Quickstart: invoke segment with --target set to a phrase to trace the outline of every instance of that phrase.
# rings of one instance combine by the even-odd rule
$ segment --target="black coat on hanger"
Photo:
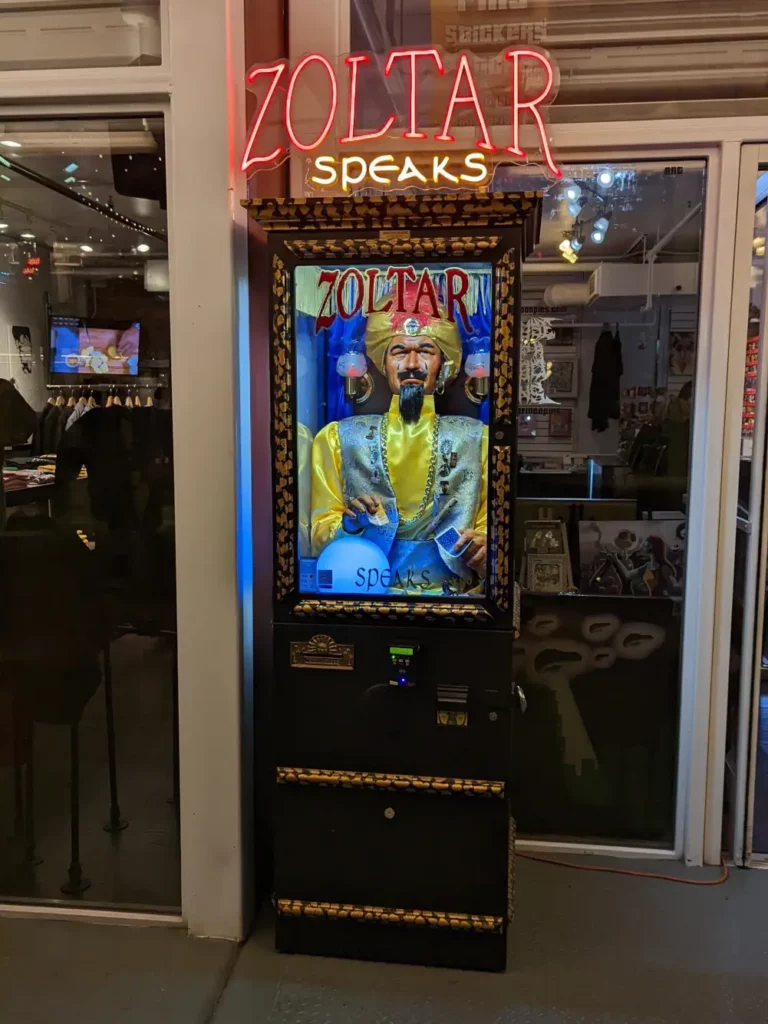
[[[623,372],[622,348],[617,324],[613,335],[607,323],[603,328],[595,347],[592,369],[589,408],[588,414],[592,422],[592,429],[597,432],[604,432],[608,427],[610,419],[620,419],[620,383]]]

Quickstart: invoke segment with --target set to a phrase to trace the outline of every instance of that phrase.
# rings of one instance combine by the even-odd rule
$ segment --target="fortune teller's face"
[[[441,351],[434,341],[426,337],[415,337],[402,336],[394,338],[387,351],[384,369],[392,393],[400,396],[400,409],[403,420],[408,423],[417,422],[421,414],[425,394],[433,394],[436,388],[443,358]]]
[[[425,394],[432,394],[435,390],[442,362],[442,352],[433,340],[426,337],[412,337],[402,336],[394,338],[388,349],[385,361],[385,372],[391,391],[395,394],[399,394],[403,384],[422,384]]]

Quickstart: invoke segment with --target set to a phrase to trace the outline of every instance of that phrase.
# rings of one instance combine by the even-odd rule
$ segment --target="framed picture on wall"
[[[578,396],[578,360],[574,357],[558,357],[551,360],[551,373],[546,383],[546,389],[549,397],[574,398]]]
[[[572,437],[573,415],[573,410],[568,408],[552,409],[549,414],[549,437],[567,439]]]
[[[22,372],[31,375],[34,361],[31,337],[32,333],[29,327],[25,326],[19,326],[13,325],[10,329],[11,336],[20,360]]]
[[[696,333],[692,331],[674,331],[670,333],[668,363],[669,373],[673,375],[692,376],[694,371],[695,361]]]
[[[561,555],[533,555],[527,557],[527,589],[534,592],[543,593],[559,593],[568,589],[566,558]]]

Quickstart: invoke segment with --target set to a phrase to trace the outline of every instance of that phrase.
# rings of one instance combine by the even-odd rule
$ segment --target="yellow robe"
[[[435,419],[434,396],[425,396],[421,417],[416,424],[404,424],[399,411],[399,397],[393,394],[388,414],[388,459],[390,478],[401,517],[408,519],[416,514],[421,504],[427,483]],[[312,449],[312,502],[311,535],[313,553],[316,557],[335,537],[341,528],[345,504],[343,492],[342,460],[338,423],[333,421],[317,433]],[[481,449],[482,467],[481,500],[474,523],[468,523],[463,526],[487,534],[487,492],[488,430],[485,426],[482,436]],[[376,498],[375,487],[371,484],[371,492]],[[429,511],[433,507],[430,494]]]

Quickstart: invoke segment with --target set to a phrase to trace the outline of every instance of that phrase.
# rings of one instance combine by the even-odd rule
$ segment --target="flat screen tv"
[[[50,371],[55,374],[71,374],[95,376],[138,376],[140,340],[140,324],[136,322],[106,322],[67,317],[52,317],[50,323]]]

